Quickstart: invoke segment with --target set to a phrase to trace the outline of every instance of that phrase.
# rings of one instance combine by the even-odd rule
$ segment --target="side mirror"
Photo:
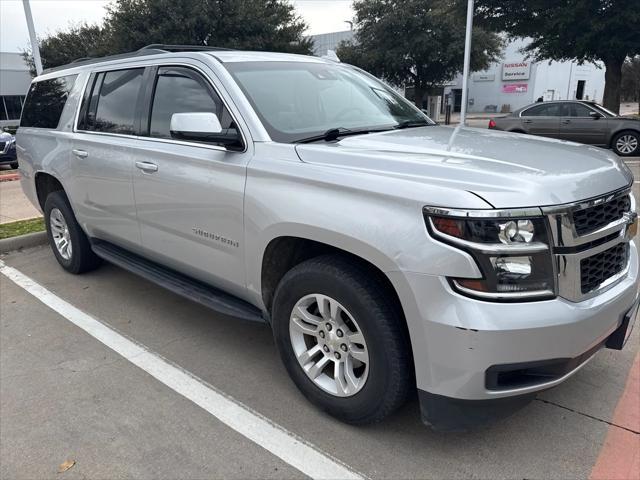
[[[205,142],[222,145],[230,149],[242,149],[243,145],[239,132],[234,128],[223,129],[216,114],[208,112],[189,112],[185,113],[174,113],[171,118],[170,125],[170,131],[172,138],[180,140],[187,140]]]
[[[592,119],[597,120],[601,118],[603,116],[599,113],[594,111],[590,111],[589,114],[589,115]]]

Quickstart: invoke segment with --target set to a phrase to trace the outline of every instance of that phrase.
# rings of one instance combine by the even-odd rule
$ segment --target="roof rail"
[[[141,48],[139,51],[150,49],[157,50],[163,50],[169,52],[177,52],[200,51],[228,51],[233,49],[227,48],[217,47],[202,45],[182,45],[160,44],[151,44]]]
[[[87,65],[115,60],[131,58],[139,56],[153,55],[174,52],[205,51],[210,51],[231,50],[223,48],[204,46],[177,45],[152,44],[143,47],[136,51],[102,57],[84,57],[76,59],[67,64],[55,67],[45,69],[42,73],[49,73],[73,67]]]

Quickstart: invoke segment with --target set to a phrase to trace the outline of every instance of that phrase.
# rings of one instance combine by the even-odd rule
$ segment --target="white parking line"
[[[125,337],[90,315],[73,306],[27,276],[0,260],[0,273],[35,297],[43,303],[102,343],[170,388],[204,409],[228,426],[289,464],[304,474],[315,479],[364,479],[364,475],[359,473],[258,413],[177,366],[170,363],[140,344]]]

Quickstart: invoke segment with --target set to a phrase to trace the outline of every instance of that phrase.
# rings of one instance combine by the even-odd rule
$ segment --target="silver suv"
[[[352,66],[306,56],[155,45],[127,55],[78,62],[48,72],[33,80],[16,138],[24,192],[44,213],[52,251],[63,268],[72,273],[88,272],[105,259],[228,316],[270,323],[281,358],[297,387],[316,406],[349,423],[379,422],[417,390],[424,422],[439,430],[463,430],[511,413],[541,391],[561,383],[584,365],[601,347],[622,348],[638,309],[638,253],[632,240],[638,226],[630,172],[614,153],[560,141],[477,129],[440,127],[382,82]]]

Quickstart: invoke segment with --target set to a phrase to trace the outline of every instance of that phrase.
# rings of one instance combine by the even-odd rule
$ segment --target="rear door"
[[[134,165],[133,181],[144,255],[193,277],[214,285],[240,296],[245,294],[243,224],[243,207],[246,167],[252,155],[252,145],[245,141],[243,151],[233,151],[213,143],[177,140],[173,138],[169,129],[171,117],[174,113],[201,112],[212,112],[217,114],[223,128],[237,128],[242,131],[219,93],[220,86],[213,83],[216,76],[197,67],[183,64],[155,66],[148,85],[142,124],[142,138],[138,139],[136,155],[143,164]],[[244,139],[248,137],[245,129]]]
[[[133,249],[140,248],[140,233],[135,208],[132,179],[132,171],[135,160],[135,144],[139,126],[136,119],[142,100],[142,88],[145,68],[127,68],[93,73],[89,78],[79,115],[77,129],[73,141],[71,167],[74,174],[75,192],[78,214],[90,235]]]
[[[560,126],[561,104],[555,103],[544,103],[532,107],[520,113],[520,123],[523,130],[529,134],[557,138]]]
[[[602,145],[606,143],[606,139],[608,128],[608,121],[606,117],[600,113],[579,102],[567,103],[567,110],[561,119],[560,126],[560,138],[576,142],[595,145]],[[591,112],[595,112],[598,116],[591,116]]]

